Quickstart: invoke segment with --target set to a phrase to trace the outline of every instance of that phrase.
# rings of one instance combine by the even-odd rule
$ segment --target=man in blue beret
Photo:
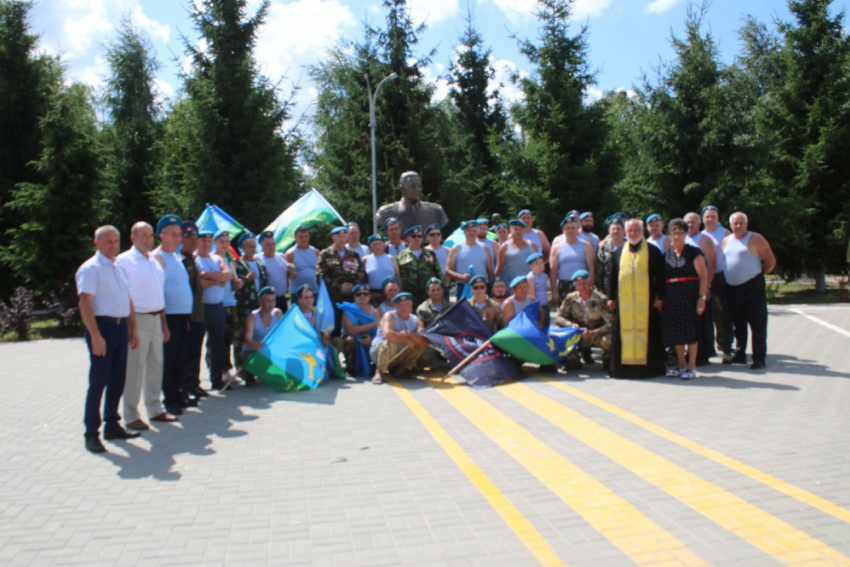
[[[400,222],[397,218],[391,217],[386,220],[383,225],[383,232],[387,235],[386,252],[390,256],[395,257],[404,249],[408,246],[407,242],[402,240],[402,230]]]
[[[620,250],[625,242],[625,221],[619,216],[615,214],[607,218],[605,222],[605,227],[608,232],[608,236],[600,245],[597,253],[595,277],[596,279],[596,288],[604,292],[610,285],[610,275],[613,269],[612,264],[614,255]]]
[[[510,231],[509,239],[499,247],[495,271],[497,275],[504,276],[509,284],[516,276],[527,275],[530,269],[526,259],[533,254],[541,252],[539,246],[526,238],[526,225],[522,220],[514,219],[509,221]]]
[[[581,347],[589,351],[591,347],[602,348],[603,369],[607,371],[610,365],[613,325],[613,313],[608,305],[606,297],[594,289],[590,275],[586,270],[578,270],[573,273],[571,278],[575,291],[567,294],[560,306],[557,314],[554,319],[554,326],[561,327],[573,327],[581,329],[582,333]],[[566,370],[576,370],[582,368],[581,355],[580,349],[575,349],[564,365]]]
[[[367,280],[365,270],[359,255],[346,247],[347,227],[338,227],[330,232],[333,244],[319,253],[316,269],[317,276],[323,278],[334,306],[336,324],[333,334],[334,338],[340,336],[342,320],[342,312],[336,307],[336,303],[354,302],[353,291],[353,286]]]
[[[471,279],[469,284],[473,294],[471,298],[467,300],[492,333],[502,327],[502,313],[501,308],[497,302],[488,296],[488,280],[484,276],[476,275]]]
[[[412,294],[414,305],[418,306],[427,298],[426,283],[433,278],[441,278],[442,274],[438,260],[433,252],[423,247],[423,236],[422,227],[417,225],[408,229],[405,233],[408,243],[408,247],[400,252],[397,257],[398,267],[404,290]]]
[[[503,325],[507,326],[512,319],[526,308],[532,301],[529,297],[529,283],[526,275],[517,275],[510,283],[510,288],[514,294],[505,300],[502,306],[501,316]]]
[[[285,253],[285,259],[294,270],[294,275],[290,274],[290,290],[295,290],[304,285],[309,285],[314,294],[318,292],[318,282],[316,272],[319,251],[310,244],[310,233],[308,228],[303,224],[295,229],[295,245],[289,248]]]
[[[257,236],[258,244],[262,251],[260,259],[265,266],[268,283],[276,292],[275,307],[285,314],[288,308],[286,296],[289,288],[289,280],[295,277],[295,267],[290,265],[285,258],[284,254],[277,251],[275,238],[273,231],[264,231]]]
[[[354,251],[362,258],[369,254],[370,251],[367,245],[360,243],[361,233],[358,223],[350,220],[347,224],[347,240],[346,247]]]
[[[594,222],[593,212],[585,212],[580,215],[581,230],[579,234],[579,238],[590,243],[593,248],[595,255],[598,251],[599,237],[593,232]]]
[[[239,238],[238,245],[241,255],[234,263],[236,278],[242,283],[234,293],[237,301],[237,314],[236,329],[233,339],[233,346],[234,364],[238,372],[238,376],[244,380],[246,386],[253,386],[255,382],[253,376],[249,373],[242,371],[243,363],[242,348],[245,331],[245,323],[257,306],[258,302],[258,292],[269,285],[268,275],[266,266],[257,256],[258,247],[256,237],[250,232],[246,231]]]
[[[562,298],[573,290],[571,276],[578,270],[586,270],[594,279],[596,267],[596,256],[591,244],[579,238],[580,218],[574,215],[568,215],[561,223],[564,238],[552,246],[550,260],[550,282],[554,304],[560,304]]]
[[[225,359],[228,347],[225,339],[227,320],[227,314],[224,304],[225,287],[232,281],[233,276],[227,262],[217,255],[212,254],[213,240],[213,232],[208,230],[200,230],[199,235],[197,253],[194,259],[203,291],[205,333],[207,337],[207,350],[209,354],[209,378],[212,388],[221,391],[224,386],[223,379]]]
[[[422,321],[425,328],[429,326],[455,304],[446,298],[444,287],[440,278],[432,277],[425,285],[428,298],[419,305],[416,310],[416,314]]]
[[[391,374],[397,377],[413,378],[411,372],[416,370],[418,360],[430,343],[422,334],[424,326],[417,316],[412,313],[413,309],[412,295],[407,292],[402,292],[393,297],[393,302],[396,306],[396,310],[386,313],[381,319],[379,329],[370,349],[370,357],[377,367],[377,371],[372,380],[374,384],[381,384],[384,378]]]
[[[530,210],[524,209],[516,217],[523,222],[525,226],[524,233],[524,239],[531,241],[536,245],[538,251],[544,255],[544,258],[549,258],[551,245],[547,237],[541,230],[533,228],[534,219]]]
[[[478,220],[471,220],[461,223],[465,238],[465,242],[459,242],[450,249],[447,262],[446,275],[458,281],[457,290],[457,298],[462,297],[464,286],[468,284],[474,275],[485,276],[488,280],[494,276],[494,265],[490,250],[478,241]]]
[[[652,213],[646,219],[646,224],[649,235],[647,238],[647,242],[657,247],[663,253],[670,247],[671,241],[668,236],[664,234],[664,228],[665,224],[662,216],[657,213]]]
[[[189,319],[189,328],[185,356],[185,372],[182,384],[182,390],[197,398],[207,397],[207,393],[200,385],[200,363],[203,346],[203,340],[205,333],[203,291],[198,268],[195,263],[195,253],[198,247],[199,233],[197,225],[192,221],[183,221],[181,260],[188,273],[192,292],[192,309]]]

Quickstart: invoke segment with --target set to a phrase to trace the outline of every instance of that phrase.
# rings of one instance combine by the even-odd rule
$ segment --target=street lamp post
[[[376,218],[377,208],[377,190],[376,167],[376,131],[375,102],[382,85],[387,81],[398,76],[395,71],[378,83],[374,93],[371,92],[371,88],[368,73],[364,73],[367,86],[367,94],[369,103],[371,140],[371,155],[372,177],[372,207],[373,233],[377,233],[377,222]]]

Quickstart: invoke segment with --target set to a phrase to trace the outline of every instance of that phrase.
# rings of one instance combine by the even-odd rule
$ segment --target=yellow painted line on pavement
[[[771,515],[754,505],[703,479],[666,459],[615,433],[574,411],[520,383],[499,386],[499,391],[570,435],[678,499],[724,528],[732,532],[781,562],[791,565],[805,561],[821,562],[821,564],[850,565],[850,559],[817,539]]]
[[[639,565],[669,565],[698,566],[707,564],[686,547],[684,543],[645,516],[636,508],[615,494],[592,476],[546,445],[507,416],[485,401],[466,386],[456,387],[430,379],[428,383],[479,429],[563,501]]]
[[[542,565],[555,567],[566,565],[558,556],[545,539],[459,445],[453,439],[415,398],[412,394],[395,379],[389,378],[388,382],[425,427],[472,483],[482,494]]]
[[[793,498],[845,522],[850,523],[850,511],[810,492],[789,483],[728,456],[703,446],[686,438],[643,419],[610,403],[606,402],[575,388],[543,376],[536,376],[557,388],[643,428],[665,439],[730,468]]]

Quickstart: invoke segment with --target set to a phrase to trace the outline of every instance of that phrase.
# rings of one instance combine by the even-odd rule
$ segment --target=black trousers
[[[105,399],[103,403],[103,419],[106,429],[118,427],[120,419],[118,408],[124,389],[126,374],[128,343],[128,322],[117,323],[97,318],[98,329],[106,344],[105,356],[94,356],[91,352],[92,345],[90,333],[86,331],[85,337],[90,353],[89,387],[86,396],[84,420],[86,437],[97,437],[102,423],[100,409],[105,391]]]
[[[735,354],[745,354],[748,340],[748,326],[752,333],[752,357],[754,362],[765,362],[767,347],[767,329],[768,317],[765,280],[763,273],[740,285],[728,285],[727,289],[730,309],[735,327],[736,346]]]
[[[185,345],[184,357],[185,365],[185,370],[182,390],[187,391],[200,386],[200,375],[201,357],[205,332],[205,322],[192,322],[189,326],[188,336]]]
[[[205,324],[207,336],[207,346],[210,358],[209,376],[212,387],[217,388],[222,386],[222,377],[229,346],[226,342],[225,337],[227,318],[227,314],[222,303],[215,304],[205,304]]]
[[[166,314],[166,321],[170,336],[169,340],[163,344],[163,385],[162,385],[165,407],[179,405],[183,396],[182,387],[185,374],[186,360],[186,345],[189,338],[189,314]]]
[[[728,287],[725,276],[725,272],[718,272],[715,276],[712,282],[711,289],[712,300],[714,312],[715,340],[718,349],[725,353],[731,353],[734,339],[734,327],[728,299]]]
[[[705,302],[705,310],[700,317],[700,324],[701,330],[700,335],[700,339],[697,352],[697,359],[700,361],[706,361],[712,356],[716,356],[715,347],[715,334],[713,312],[713,301],[710,300]]]

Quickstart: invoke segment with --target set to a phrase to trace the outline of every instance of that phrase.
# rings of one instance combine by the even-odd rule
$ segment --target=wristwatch
[[[700,295],[699,298],[705,300],[707,300],[707,295]]]

